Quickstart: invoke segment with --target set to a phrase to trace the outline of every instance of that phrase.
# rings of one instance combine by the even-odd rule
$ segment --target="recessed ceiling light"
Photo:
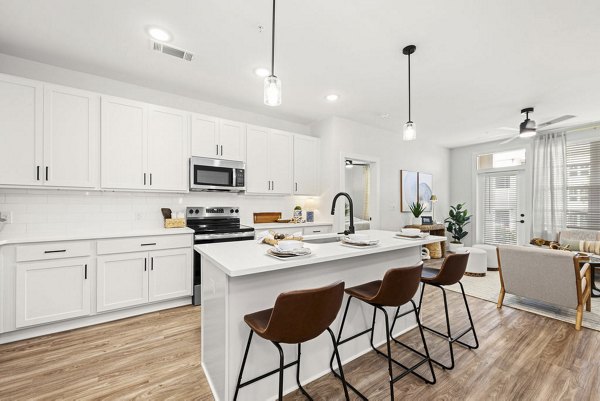
[[[339,99],[339,95],[335,94],[330,94],[325,97],[327,101],[332,102],[334,102],[338,100]]]
[[[254,71],[256,75],[262,78],[264,78],[270,75],[270,71],[268,69],[264,68],[256,68]]]
[[[148,29],[148,34],[154,39],[161,42],[166,42],[171,40],[171,37],[170,33],[163,29],[156,27],[152,27]]]

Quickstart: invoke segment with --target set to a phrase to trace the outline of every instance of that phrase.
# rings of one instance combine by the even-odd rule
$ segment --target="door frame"
[[[500,176],[509,173],[514,173],[517,178],[517,207],[518,211],[517,220],[520,220],[520,214],[526,214],[522,219],[525,220],[525,223],[517,223],[517,245],[524,245],[527,243],[531,225],[531,218],[529,204],[529,194],[527,190],[527,172],[524,167],[503,168],[482,170],[477,173],[476,182],[476,214],[476,243],[484,243],[484,219],[482,214],[485,212],[484,201],[481,191],[484,185],[484,180],[486,176]]]
[[[369,163],[370,167],[371,175],[370,179],[371,183],[370,200],[369,198],[371,220],[370,229],[380,229],[381,222],[380,217],[380,159],[376,157],[347,152],[340,152],[339,165],[339,185],[340,191],[345,192],[346,190],[345,173],[345,159],[357,159]],[[334,217],[334,229],[337,232],[343,231],[345,226],[344,213],[338,213]]]

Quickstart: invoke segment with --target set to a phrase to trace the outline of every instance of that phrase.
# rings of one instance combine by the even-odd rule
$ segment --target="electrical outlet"
[[[5,223],[7,224],[11,224],[12,222],[12,212],[10,211],[4,211],[0,212],[0,219],[6,220]]]

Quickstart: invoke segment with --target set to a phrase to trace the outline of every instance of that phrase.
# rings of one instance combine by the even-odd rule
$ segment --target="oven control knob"
[[[239,213],[239,209],[237,209],[236,208],[235,213]]]
[[[230,213],[234,213],[234,209],[230,209]]]
[[[199,210],[197,209],[195,209],[195,213],[198,214],[199,214]]]
[[[194,212],[191,208],[188,212],[189,214],[193,214]]]

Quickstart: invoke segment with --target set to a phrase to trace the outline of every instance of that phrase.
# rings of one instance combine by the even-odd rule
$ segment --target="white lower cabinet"
[[[97,311],[100,312],[134,306],[146,303],[148,302],[148,252],[134,252],[130,253],[101,256],[97,257]]]
[[[101,312],[141,305],[149,302],[162,301],[192,295],[192,248],[186,248],[170,249],[140,252],[130,252],[98,256],[97,269],[97,311]],[[128,238],[122,240],[128,242]]]
[[[91,272],[92,259],[88,257],[59,259],[17,263],[16,268],[16,287],[15,292],[16,300],[16,327],[19,328],[89,315],[91,311],[90,305],[91,293]]]
[[[178,249],[150,252],[150,261],[149,290],[149,302],[160,301],[185,296],[190,296],[192,293],[192,283],[191,279],[192,263],[192,250],[187,247],[182,249]]]

